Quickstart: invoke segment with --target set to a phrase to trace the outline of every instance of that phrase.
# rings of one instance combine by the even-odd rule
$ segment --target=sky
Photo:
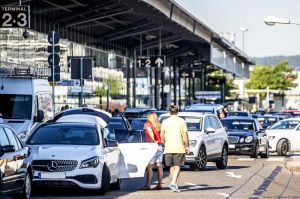
[[[245,53],[252,57],[258,57],[282,55],[300,55],[300,25],[284,24],[277,24],[273,26],[268,26],[262,21],[269,15],[291,20],[291,22],[300,23],[300,0],[174,0],[180,5],[197,18],[218,33],[223,32],[235,33],[235,43],[238,48],[242,49],[242,32],[238,29],[242,27],[249,29],[244,34],[244,45]]]

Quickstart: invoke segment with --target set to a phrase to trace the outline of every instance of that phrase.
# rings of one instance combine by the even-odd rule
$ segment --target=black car
[[[29,199],[31,195],[31,189],[32,175],[29,166],[25,162],[25,160],[28,155],[29,150],[23,144],[18,138],[12,129],[8,126],[4,124],[0,124],[0,197],[6,195],[17,194],[21,194],[16,198],[22,198]]]
[[[226,130],[228,135],[229,145],[229,153],[234,154],[241,154],[250,155],[251,158],[257,158],[259,154],[263,158],[269,158],[268,142],[268,138],[256,119],[243,117],[226,117],[228,118],[221,119],[221,123]]]

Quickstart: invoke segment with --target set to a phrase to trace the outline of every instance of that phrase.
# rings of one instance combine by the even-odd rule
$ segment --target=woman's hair
[[[161,127],[161,125],[159,121],[158,120],[157,114],[154,112],[150,112],[147,117],[147,122],[151,122],[154,127],[157,131],[160,131]]]

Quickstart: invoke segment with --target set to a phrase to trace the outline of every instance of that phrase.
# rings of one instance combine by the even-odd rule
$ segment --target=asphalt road
[[[192,171],[187,167],[183,168],[179,180],[179,187],[182,193],[177,193],[173,192],[167,188],[169,182],[168,171],[165,169],[163,184],[164,189],[160,191],[153,190],[149,191],[142,191],[138,190],[145,184],[145,179],[134,179],[121,181],[121,190],[112,190],[103,196],[99,196],[94,193],[75,190],[61,189],[41,190],[33,196],[33,199],[94,199],[105,198],[136,199],[140,198],[145,199],[162,198],[166,199],[185,198],[224,198],[300,198],[300,173],[294,173],[286,169],[284,165],[289,158],[300,158],[300,154],[295,154],[289,157],[280,157],[273,155],[268,159],[253,159],[246,156],[230,156],[228,166],[226,170],[218,170],[213,163],[209,163],[206,171]],[[155,181],[152,186],[155,187]]]

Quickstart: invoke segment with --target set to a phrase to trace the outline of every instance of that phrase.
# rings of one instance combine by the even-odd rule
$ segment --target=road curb
[[[300,160],[289,160],[291,161],[287,161],[285,164],[285,167],[290,170],[292,170],[290,171],[300,172]]]

